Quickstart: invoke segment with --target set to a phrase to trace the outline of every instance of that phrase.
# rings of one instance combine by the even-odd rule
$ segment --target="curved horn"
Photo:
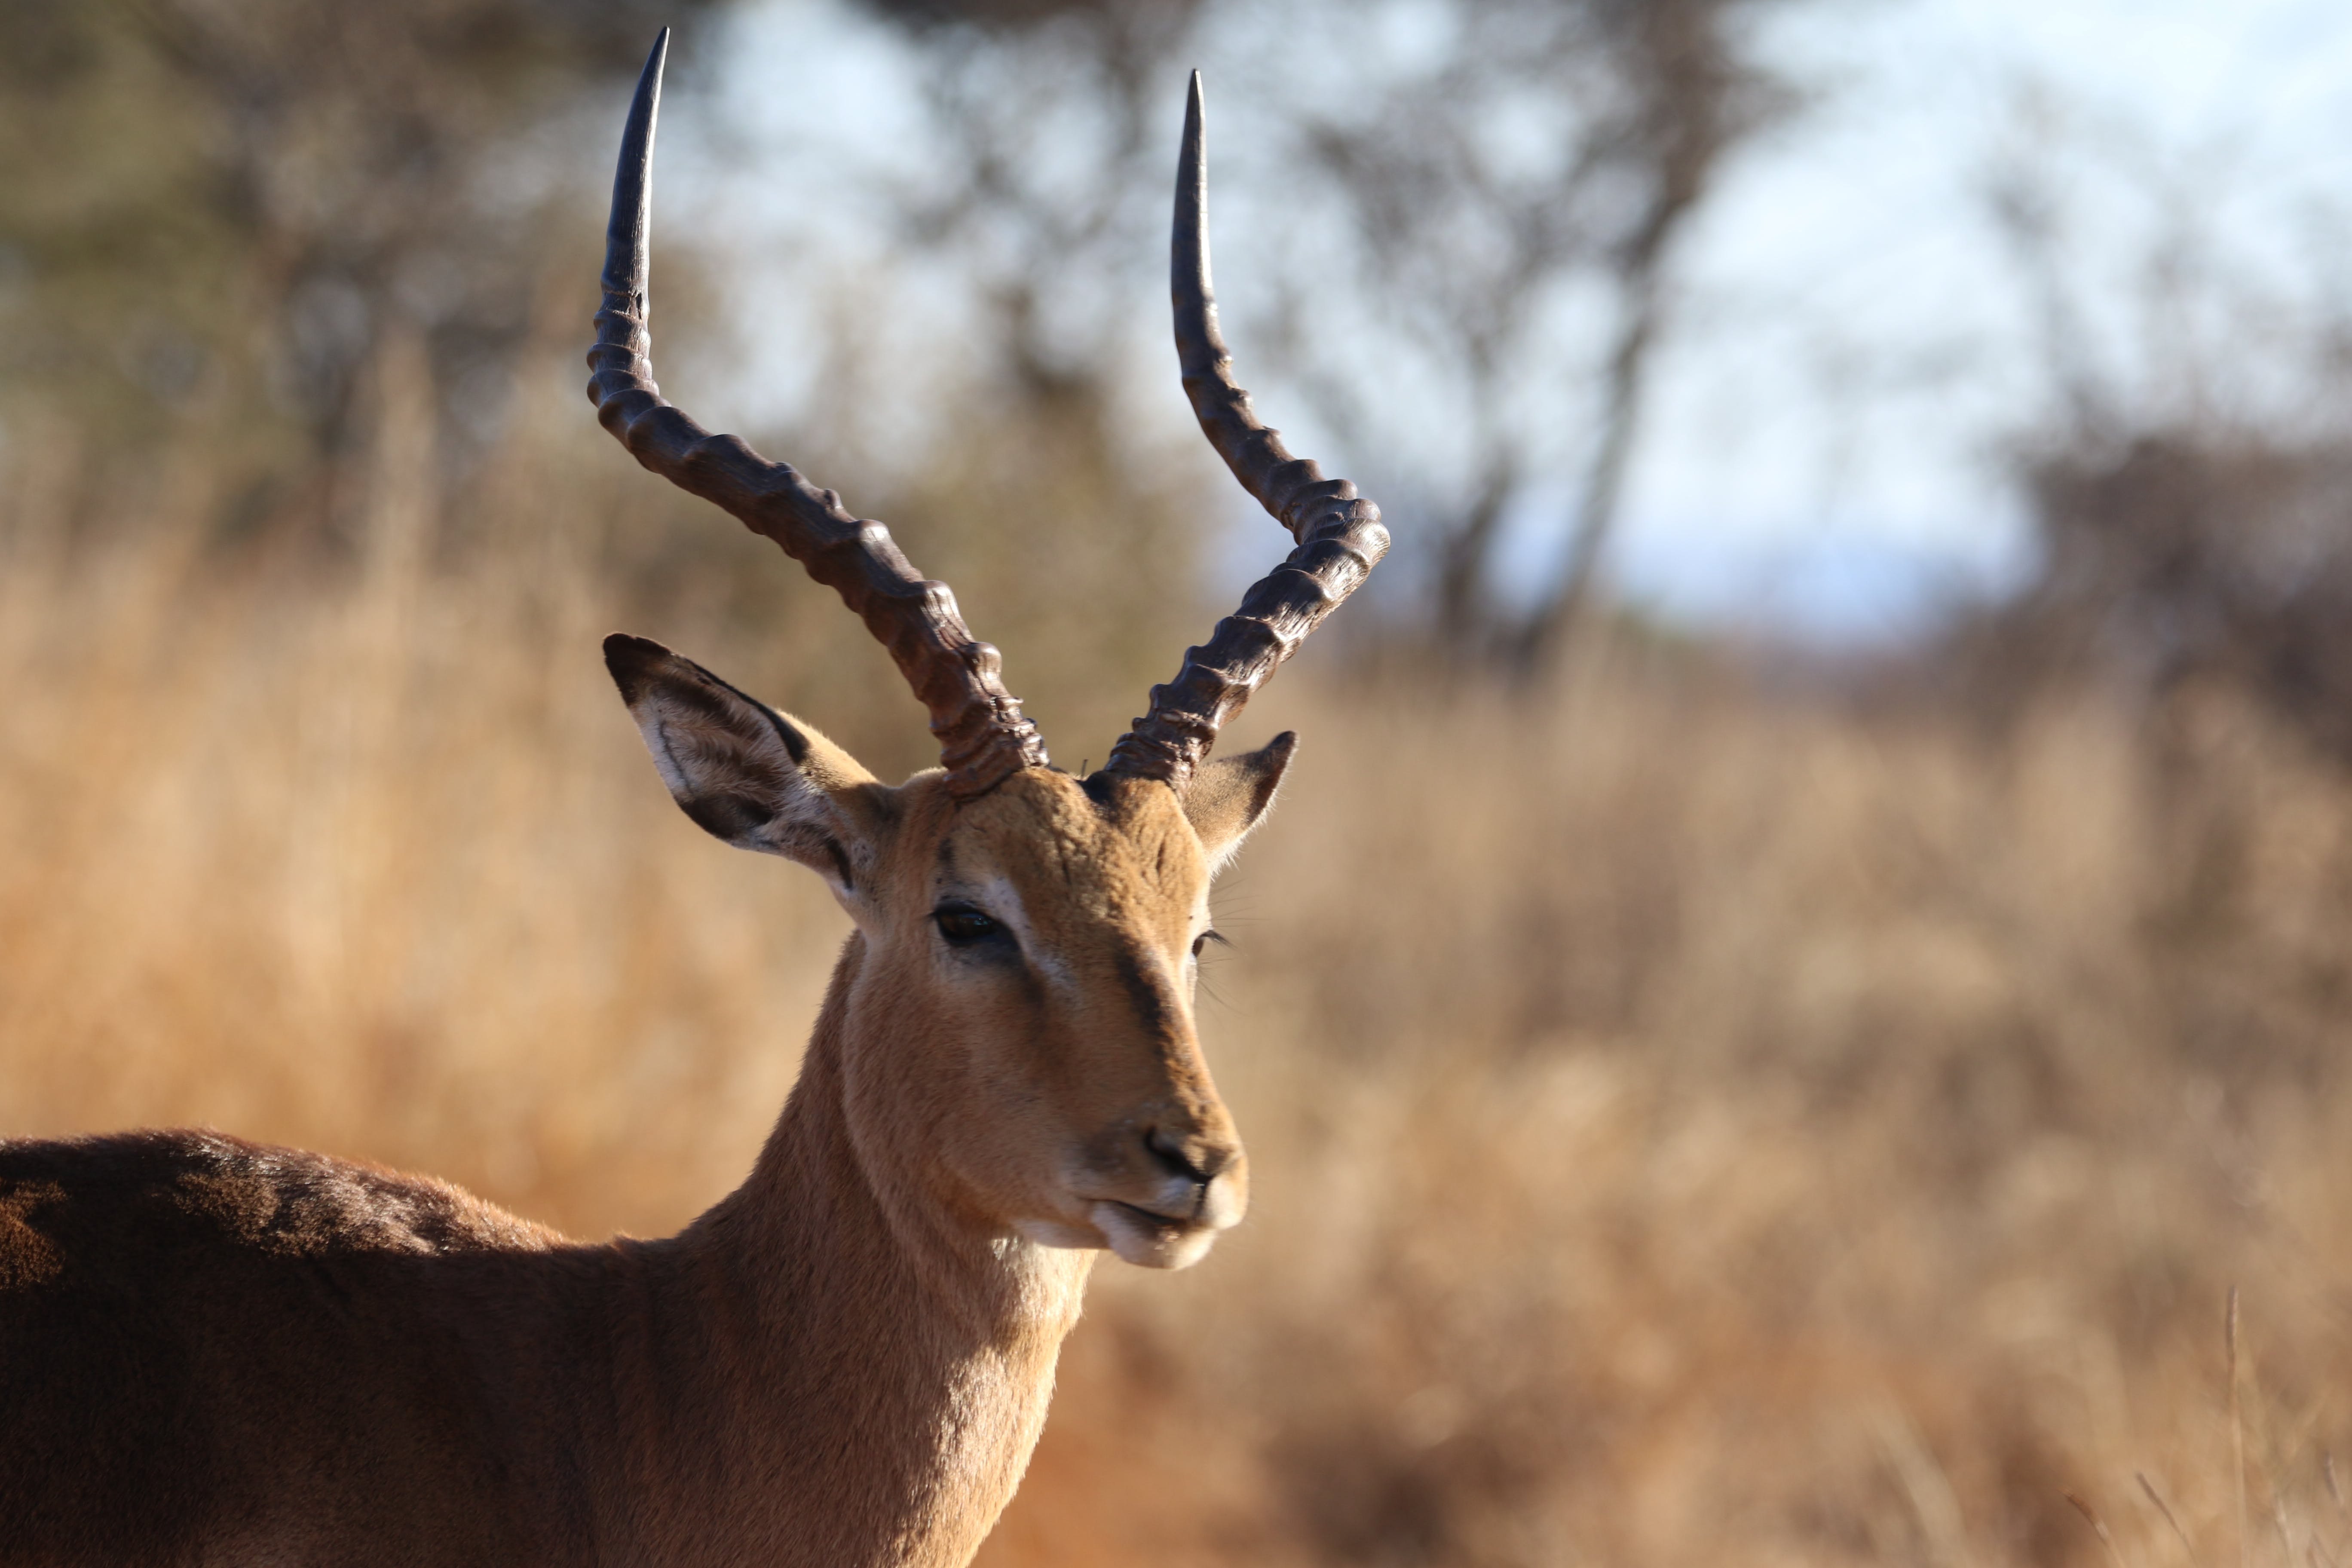
[[[1218,323],[1208,253],[1201,76],[1192,73],[1176,190],[1171,258],[1174,331],[1184,389],[1203,432],[1244,488],[1294,536],[1297,546],[1281,565],[1249,589],[1236,612],[1220,622],[1206,644],[1190,648],[1175,679],[1151,689],[1148,712],[1118,742],[1105,765],[1106,773],[1161,779],[1181,793],[1223,725],[1297,649],[1307,636],[1359,585],[1389,548],[1378,508],[1345,479],[1325,479],[1314,461],[1293,458],[1237,384]]]
[[[851,516],[831,490],[819,490],[791,467],[764,459],[734,436],[709,433],[662,398],[651,374],[648,308],[650,166],[668,30],[662,30],[644,68],[624,134],[614,193],[588,395],[601,422],[646,468],[733,514],[753,531],[773,540],[819,583],[833,588],[884,645],[929,711],[952,794],[963,798],[984,793],[1014,771],[1048,763],[1043,739],[1002,683],[998,650],[971,637],[945,584],[919,577],[880,523]]]

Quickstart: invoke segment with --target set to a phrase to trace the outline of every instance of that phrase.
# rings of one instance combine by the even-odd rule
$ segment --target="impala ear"
[[[1298,743],[1296,731],[1284,731],[1258,751],[1213,758],[1195,773],[1183,795],[1183,809],[1208,858],[1212,876],[1223,869],[1268,810]]]
[[[615,633],[604,643],[606,664],[666,783],[684,812],[709,833],[736,847],[782,856],[815,868],[845,892],[856,890],[853,863],[866,840],[865,813],[856,809],[856,796],[875,779],[851,757],[815,731],[752,699],[692,661],[646,639]]]

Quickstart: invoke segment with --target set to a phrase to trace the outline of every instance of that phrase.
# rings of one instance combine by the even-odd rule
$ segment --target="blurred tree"
[[[1165,342],[1164,296],[1146,258],[1164,255],[1168,200],[1183,75],[1177,60],[1203,10],[1202,0],[864,0],[909,46],[929,120],[927,178],[893,190],[894,240],[904,251],[947,258],[972,307],[962,356],[970,377],[949,391],[960,411],[927,464],[877,482],[877,501],[927,569],[951,580],[985,626],[1005,627],[1022,694],[1064,731],[1097,734],[1095,758],[1140,706],[1148,683],[1173,674],[1184,646],[1206,635],[1196,571],[1220,506],[1193,483],[1200,467],[1171,462],[1129,400],[1139,342]],[[1173,395],[1174,365],[1154,359],[1152,391]]]
[[[2198,679],[2222,679],[2255,691],[2337,754],[2352,756],[2352,439],[2295,443],[2272,432],[2208,427],[2136,431],[2120,439],[2059,443],[2025,462],[2024,476],[2043,551],[2043,567],[2028,595],[2000,613],[2008,658],[2031,658],[2042,678],[2105,668],[2159,694]]]
[[[909,240],[951,249],[980,274],[1009,399],[1065,429],[1099,416],[1132,338],[1133,300],[1100,287],[1163,244],[1168,127],[1186,49],[1210,55],[1255,31],[1282,47],[1243,51],[1243,70],[1264,69],[1256,114],[1301,137],[1326,179],[1291,177],[1280,214],[1291,234],[1280,308],[1266,323],[1346,450],[1335,453],[1433,553],[1430,621],[1438,640],[1470,664],[1527,673],[1547,666],[1591,591],[1636,427],[1643,374],[1667,314],[1672,244],[1706,196],[1727,153],[1793,100],[1759,58],[1753,23],[1771,0],[1400,0],[1379,5],[1208,6],[1197,0],[865,0],[919,44],[949,176],[905,207]],[[1565,492],[1560,569],[1533,598],[1503,580],[1506,511]],[[1382,51],[1399,22],[1414,47]]]
[[[1100,282],[1129,271],[1127,263],[1164,245],[1173,108],[1181,108],[1179,56],[1202,10],[1202,0],[866,0],[870,8],[901,26],[917,46],[939,153],[952,163],[922,189],[904,193],[903,236],[915,245],[957,252],[986,301],[993,353],[1022,397],[1101,405],[1138,314],[1135,300]]]
[[[2028,91],[1988,180],[1989,214],[2011,252],[2036,343],[2042,405],[2006,453],[2035,536],[2035,572],[2021,594],[1966,618],[1938,654],[1980,702],[2010,713],[2043,688],[2098,679],[2157,701],[2218,681],[2254,696],[2335,754],[2352,758],[2352,308],[2339,286],[2341,219],[2315,225],[2323,242],[2305,278],[2237,233],[2213,169],[2177,166],[2154,138],[2107,129],[2087,138],[2047,91]]]
[[[1357,263],[1356,289],[1318,292],[1368,316],[1349,330],[1314,329],[1317,293],[1301,291],[1285,311],[1325,415],[1357,452],[1423,467],[1393,489],[1435,550],[1430,622],[1437,640],[1461,660],[1527,676],[1547,669],[1592,594],[1632,448],[1649,360],[1669,317],[1673,246],[1710,193],[1730,152],[1792,105],[1795,94],[1759,58],[1755,26],[1771,0],[1424,0],[1427,18],[1402,70],[1307,119],[1303,132],[1340,191]],[[1545,524],[1558,541],[1559,565],[1534,593],[1501,558],[1512,509],[1560,509]],[[1452,417],[1431,421],[1431,397],[1453,403]]]
[[[0,0],[0,313],[16,358],[0,414],[19,435],[43,421],[87,428],[118,457],[195,426],[225,470],[234,522],[326,515],[327,476],[365,437],[354,425],[366,370],[395,336],[421,339],[445,456],[460,461],[495,428],[503,367],[530,326],[554,181],[529,165],[525,137],[635,66],[659,24],[711,0],[421,0],[396,6],[346,6],[321,0]]]
[[[1760,58],[1752,24],[1775,0],[1294,0],[1255,6],[1196,0],[849,0],[903,40],[928,115],[920,176],[879,172],[894,256],[930,258],[971,304],[938,451],[889,445],[890,471],[861,474],[827,441],[787,443],[902,529],[918,556],[1007,629],[1087,616],[1117,628],[1118,649],[1080,637],[1055,667],[1168,660],[1198,628],[1189,586],[1219,501],[1196,490],[1208,465],[1171,461],[1133,395],[1168,395],[1158,290],[1172,130],[1188,51],[1267,72],[1247,97],[1261,132],[1234,144],[1235,189],[1250,189],[1250,146],[1273,147],[1290,172],[1272,231],[1285,281],[1272,325],[1339,439],[1325,457],[1380,494],[1426,571],[1434,635],[1471,664],[1540,669],[1591,591],[1638,419],[1643,374],[1668,314],[1672,250],[1734,147],[1790,100]],[[582,277],[574,247],[549,245],[551,226],[583,205],[541,152],[592,88],[617,89],[657,21],[645,0],[437,0],[359,12],[310,0],[97,0],[69,8],[0,0],[16,44],[0,66],[0,311],[24,371],[0,396],[0,422],[21,443],[46,420],[101,433],[111,451],[139,451],[200,430],[229,528],[337,526],[337,479],[377,428],[370,391],[395,355],[439,414],[430,447],[451,476],[501,429],[502,398],[546,279]],[[1549,510],[1563,564],[1538,592],[1507,562],[1506,516]],[[1286,46],[1320,27],[1333,48]],[[1382,44],[1402,16],[1412,47]]]

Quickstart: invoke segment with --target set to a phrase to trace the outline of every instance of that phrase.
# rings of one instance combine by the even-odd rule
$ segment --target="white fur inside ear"
[[[638,728],[659,776],[676,799],[684,800],[693,792],[688,773],[674,752],[671,736],[667,732],[657,714],[649,713],[639,719]]]
[[[790,855],[793,841],[807,830],[822,827],[823,799],[805,784],[778,737],[758,733],[759,714],[747,724],[713,723],[709,714],[656,700],[646,701],[639,727],[660,773],[677,803],[699,826],[739,847]]]
[[[845,896],[854,888],[848,826],[825,789],[808,776],[803,760],[818,755],[829,773],[857,771],[828,743],[803,733],[781,715],[682,657],[637,639],[620,639],[618,655],[608,642],[608,659],[658,773],[683,811],[709,833],[736,847],[793,858],[819,871]]]

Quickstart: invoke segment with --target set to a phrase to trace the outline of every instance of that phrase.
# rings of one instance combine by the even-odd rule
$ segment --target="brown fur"
[[[1198,826],[1165,784],[1028,771],[960,805],[932,773],[889,790],[810,730],[751,702],[714,700],[694,666],[645,644],[614,667],[682,804],[741,796],[723,836],[806,860],[830,878],[858,926],[841,956],[797,1085],[749,1180],[677,1237],[576,1244],[438,1182],[192,1131],[0,1144],[0,1563],[52,1565],[139,1563],[954,1564],[967,1562],[1011,1495],[1043,1423],[1059,1343],[1076,1320],[1095,1246],[1163,1266],[1186,1262],[1242,1210],[1242,1155],[1192,1031],[1190,956],[1202,929],[1209,868],[1257,818],[1288,755],[1286,744],[1235,760]],[[952,951],[932,913],[950,896],[982,903],[1015,931],[1014,951]]]

